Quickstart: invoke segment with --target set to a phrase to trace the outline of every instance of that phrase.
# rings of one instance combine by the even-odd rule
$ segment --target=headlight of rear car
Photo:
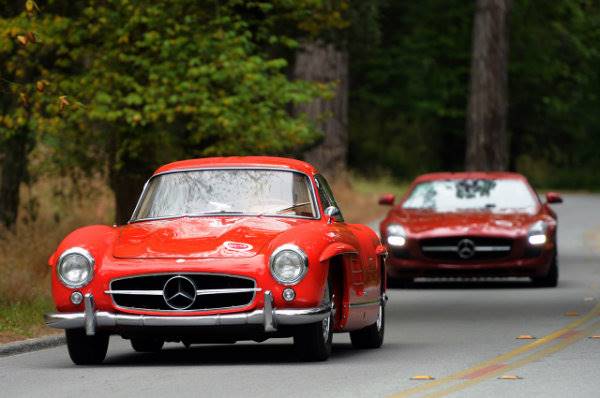
[[[528,232],[528,240],[529,244],[536,246],[542,245],[546,243],[547,239],[546,233],[547,229],[547,224],[543,221],[540,220],[531,225]]]
[[[74,247],[63,252],[59,258],[57,266],[57,273],[59,278],[64,285],[70,288],[78,288],[87,285],[91,280],[93,276],[94,263],[95,263],[94,259],[88,251],[79,247]]]
[[[298,283],[304,276],[306,274],[307,268],[308,257],[301,249],[294,245],[282,245],[273,252],[270,259],[270,267],[272,276],[279,282],[283,284],[290,285]]]
[[[386,230],[387,234],[387,242],[390,246],[397,247],[403,247],[406,243],[406,231],[401,225],[397,224],[389,224]]]

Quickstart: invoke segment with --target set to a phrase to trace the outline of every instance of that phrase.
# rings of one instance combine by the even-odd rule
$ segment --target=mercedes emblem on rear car
[[[475,245],[473,241],[469,239],[462,239],[462,240],[458,242],[457,248],[458,254],[461,259],[468,259],[472,258],[475,254],[476,250],[475,249]]]
[[[193,281],[185,276],[177,275],[169,279],[165,284],[163,288],[163,296],[167,305],[173,309],[178,310],[185,310],[192,306],[195,301],[197,294],[197,290]]]

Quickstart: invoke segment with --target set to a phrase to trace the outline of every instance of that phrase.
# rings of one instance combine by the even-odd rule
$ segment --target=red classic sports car
[[[159,351],[166,341],[186,344],[234,342],[240,340],[262,341],[272,337],[292,337],[301,357],[306,360],[325,360],[331,353],[332,332],[349,332],[353,345],[358,348],[377,348],[382,344],[384,332],[385,276],[384,258],[387,253],[375,233],[366,226],[345,223],[327,182],[311,165],[297,160],[269,157],[232,157],[189,160],[172,163],[158,169],[146,184],[129,223],[123,226],[90,226],[76,230],[64,239],[48,262],[53,269],[52,290],[57,312],[46,315],[46,323],[52,327],[65,329],[69,354],[75,364],[100,363],[105,359],[110,333],[130,340],[134,350],[142,352]]]
[[[387,245],[390,255],[387,261],[387,271],[390,284],[402,285],[418,277],[513,276],[530,277],[535,284],[550,287],[557,285],[558,273],[556,235],[557,217],[548,204],[563,202],[557,193],[548,193],[544,204],[523,175],[512,173],[437,173],[420,176],[414,181],[401,201],[391,209],[380,225],[381,238]],[[388,194],[381,197],[379,203],[385,205],[394,205],[395,196]]]

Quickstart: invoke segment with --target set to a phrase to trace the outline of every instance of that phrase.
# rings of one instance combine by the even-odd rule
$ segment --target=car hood
[[[483,234],[507,236],[513,236],[525,234],[529,228],[539,217],[525,213],[508,213],[474,212],[439,213],[428,211],[405,210],[394,212],[391,223],[398,222],[404,227],[408,234],[427,236],[439,236],[466,235],[470,234],[479,235]]]
[[[205,258],[252,257],[259,253],[263,247],[279,234],[307,221],[302,219],[262,217],[183,217],[183,218],[137,222],[121,227],[119,235],[114,244],[113,255],[118,258]]]

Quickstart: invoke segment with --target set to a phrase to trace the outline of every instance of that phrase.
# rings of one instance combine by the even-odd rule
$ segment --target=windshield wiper
[[[311,203],[309,200],[308,202],[304,202],[298,203],[288,207],[274,211],[274,212],[267,211],[257,214],[258,217],[260,217],[267,214],[279,214],[283,212],[289,211],[302,206],[310,205]]]
[[[275,211],[275,214],[277,214],[295,209],[296,208],[308,205],[312,202],[301,202],[303,203],[298,203],[293,205],[286,208]]]
[[[219,215],[237,215],[244,214],[243,212],[237,211],[219,210],[221,211],[215,211],[198,213],[194,214],[185,214],[181,217],[198,217],[202,216]]]

